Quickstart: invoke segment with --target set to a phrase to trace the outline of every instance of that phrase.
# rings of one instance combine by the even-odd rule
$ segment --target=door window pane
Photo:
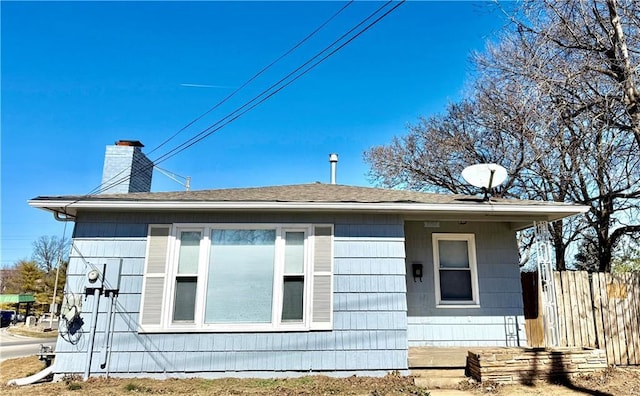
[[[303,309],[304,287],[304,276],[285,276],[284,280],[283,295],[283,300],[282,321],[303,321]]]
[[[470,271],[464,270],[440,270],[440,283],[441,299],[444,301],[468,301],[472,300],[471,274]]]
[[[461,240],[439,240],[438,244],[440,268],[469,268],[469,261],[467,241]]]
[[[173,321],[186,321],[193,322],[194,320],[195,306],[197,279],[196,277],[177,277],[176,282],[175,301],[173,317]]]
[[[205,323],[266,323],[271,322],[275,248],[275,230],[235,230],[220,229],[211,231],[211,247],[209,263],[209,275],[206,293]]]
[[[194,274],[198,272],[198,266],[199,248],[201,237],[201,233],[197,231],[186,231],[180,233],[180,244],[178,264],[178,274]]]
[[[304,270],[304,232],[285,232],[285,274],[301,274]]]

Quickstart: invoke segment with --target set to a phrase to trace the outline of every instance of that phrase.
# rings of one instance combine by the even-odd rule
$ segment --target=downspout
[[[62,216],[61,218],[61,214],[64,214],[62,213],[57,211],[53,211],[53,213],[55,220],[63,222],[67,222],[74,221],[75,219],[75,217],[71,215],[69,215],[65,213],[63,218]]]

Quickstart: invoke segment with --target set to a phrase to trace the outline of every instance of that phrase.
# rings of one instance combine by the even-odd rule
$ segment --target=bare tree
[[[32,258],[38,265],[41,269],[48,273],[52,271],[55,268],[59,261],[67,261],[69,242],[65,239],[59,238],[56,236],[42,236],[33,242],[33,247]]]
[[[553,143],[551,150],[542,150],[535,155],[540,159],[534,167],[556,192],[560,192],[565,200],[590,205],[591,209],[584,218],[586,225],[583,238],[590,241],[599,263],[598,271],[610,271],[613,251],[620,238],[640,230],[638,207],[640,194],[640,102],[638,72],[640,64],[640,9],[637,2],[627,1],[619,3],[615,0],[558,2],[547,0],[543,2],[529,2],[524,10],[525,18],[513,19],[516,28],[502,44],[489,49],[487,55],[477,57],[477,62],[486,73],[500,75],[503,80],[523,81],[534,86],[541,94],[542,101],[538,105],[545,110],[548,131],[555,135],[556,140],[542,139]],[[545,148],[545,144],[533,144],[533,149]]]
[[[640,112],[638,106],[638,77],[640,30],[640,10],[635,2],[585,0],[566,2],[529,2],[496,44],[489,45],[484,53],[475,56],[478,73],[473,94],[462,103],[450,105],[445,114],[424,119],[410,128],[407,135],[393,140],[391,144],[372,148],[365,153],[365,160],[370,164],[372,179],[385,186],[437,191],[472,192],[458,177],[463,167],[478,162],[498,162],[508,169],[511,178],[498,192],[502,196],[581,203],[592,207],[587,215],[576,222],[556,222],[550,225],[558,269],[564,269],[567,246],[576,241],[582,241],[581,246],[590,246],[597,258],[599,271],[609,271],[614,248],[621,237],[638,231],[640,187]]]
[[[523,66],[501,69],[502,73],[523,77],[536,82],[536,86],[544,90],[554,91],[555,95],[548,97],[571,116],[586,112],[607,119],[612,126],[625,133],[629,133],[640,149],[640,90],[639,86],[640,46],[640,3],[632,0],[583,0],[569,1],[539,0],[525,2],[522,12],[510,17],[514,27],[501,43],[509,41],[524,46],[517,60],[510,60],[505,57],[495,56],[500,47],[493,47],[492,56],[485,58],[491,62],[501,58],[496,64],[484,63],[483,66],[490,68],[512,65],[517,61]],[[574,90],[573,83],[580,83],[581,89]]]

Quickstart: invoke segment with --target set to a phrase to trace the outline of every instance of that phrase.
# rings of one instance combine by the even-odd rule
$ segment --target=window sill
[[[470,308],[474,309],[481,308],[480,304],[472,303],[467,304],[463,303],[459,303],[445,304],[441,303],[436,305],[436,309],[447,308],[462,309],[466,308]]]
[[[276,333],[299,332],[307,332],[319,330],[325,331],[333,329],[319,329],[300,326],[263,327],[242,326],[211,327],[179,327],[175,326],[171,327],[155,327],[147,326],[138,328],[138,333],[142,334],[147,333],[169,333],[173,334],[182,333]]]

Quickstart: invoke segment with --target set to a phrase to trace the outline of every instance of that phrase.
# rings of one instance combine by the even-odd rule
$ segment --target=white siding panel
[[[404,244],[401,240],[385,242],[369,241],[361,241],[335,240],[335,258],[372,258],[376,257],[393,258],[404,258]]]
[[[124,275],[142,275],[144,271],[144,249],[145,243],[141,243],[142,249],[142,255],[135,258],[129,258],[123,259],[123,262],[121,274]]]
[[[409,317],[408,322],[408,346],[470,346],[474,345],[483,346],[526,346],[526,341],[524,334],[524,316],[505,316],[501,317],[489,316],[481,316],[471,317],[467,316],[457,317]]]

